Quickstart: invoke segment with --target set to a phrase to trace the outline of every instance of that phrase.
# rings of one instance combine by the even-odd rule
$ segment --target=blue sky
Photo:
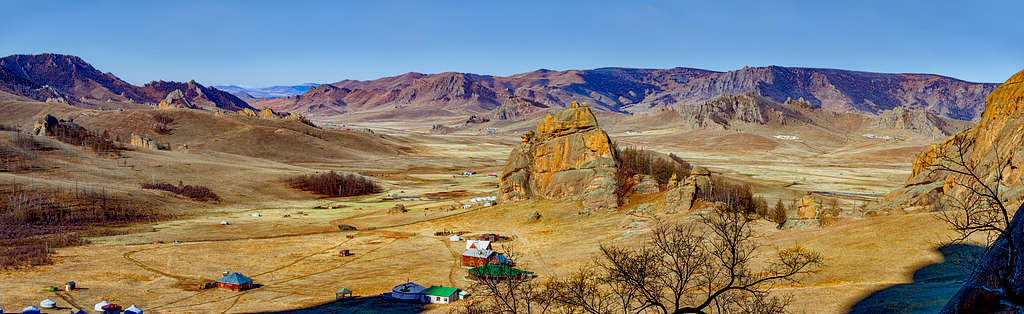
[[[136,84],[158,79],[183,81],[193,79],[208,85],[235,84],[252,87],[309,82],[332,82],[344,79],[371,79],[413,71],[427,73],[451,71],[506,75],[546,68],[555,70],[582,69],[613,66],[654,68],[691,67],[723,71],[749,66],[775,65],[837,68],[879,72],[935,73],[971,81],[1001,82],[1024,67],[1024,24],[1019,23],[1024,1],[851,1],[844,4],[831,1],[359,1],[344,2],[278,1],[7,1],[0,12],[0,55],[52,52],[78,55],[98,68]]]

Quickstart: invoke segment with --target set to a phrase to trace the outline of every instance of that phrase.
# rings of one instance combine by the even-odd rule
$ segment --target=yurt
[[[395,299],[406,300],[420,300],[422,293],[422,291],[427,288],[412,282],[408,282],[397,286],[392,289],[391,297]]]
[[[462,240],[460,236],[458,235],[453,235],[449,237],[449,241],[460,241]]]
[[[41,314],[40,309],[34,306],[30,306],[28,307],[27,307],[22,310],[22,314]]]
[[[223,225],[229,225],[229,222],[227,221],[221,221],[220,224]]]
[[[40,308],[42,308],[51,309],[56,307],[56,303],[54,300],[50,299],[45,299],[39,303]]]
[[[106,301],[102,301],[94,305],[94,310],[97,312],[102,312],[104,311],[103,307],[109,305],[110,305],[110,303]]]
[[[134,304],[129,307],[130,308],[125,309],[124,313],[127,314],[143,314],[143,311],[135,305]]]

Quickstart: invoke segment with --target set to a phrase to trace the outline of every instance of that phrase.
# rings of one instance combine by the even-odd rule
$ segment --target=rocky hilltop
[[[517,97],[551,107],[560,107],[573,101],[588,102],[593,109],[618,112],[642,112],[659,107],[681,105],[699,105],[723,94],[739,95],[754,92],[776,102],[802,98],[814,106],[832,111],[877,114],[896,107],[919,108],[940,116],[965,120],[975,120],[983,109],[983,100],[998,84],[973,83],[936,75],[924,74],[888,74],[829,69],[769,66],[765,67],[750,67],[728,72],[720,72],[688,68],[656,69],[607,68],[563,71],[541,70],[504,77],[451,72],[436,74],[411,73],[368,81],[347,80],[318,86],[301,95],[254,103],[256,107],[321,115],[335,115],[358,111],[409,106],[439,109],[458,113],[477,114],[492,111],[510,97]]]
[[[963,136],[971,149],[965,152],[966,162],[976,165],[975,171],[985,180],[992,181],[997,173],[1002,173],[1004,178],[1000,185],[1004,186],[1002,195],[1013,204],[1022,200],[1024,185],[1020,178],[1024,173],[1024,158],[1019,154],[1024,146],[1024,70],[1014,75],[990,94],[986,100],[986,108],[980,120],[972,127],[953,136]],[[949,173],[928,171],[939,161],[938,157],[952,149],[955,142],[952,137],[940,143],[932,145],[924,150],[914,162],[911,176],[905,182],[904,187],[891,193],[883,203],[877,205],[877,210],[888,212],[899,212],[903,210],[930,209],[938,198],[944,195],[958,195],[965,192],[964,188],[954,184]],[[997,156],[1010,156],[1008,162],[1001,165]]]
[[[910,130],[918,134],[926,135],[936,137],[948,136],[960,130],[957,126],[951,124],[945,120],[923,109],[909,109],[897,107],[880,113],[874,122],[874,126],[882,128]]]
[[[38,55],[12,55],[0,59],[0,91],[42,101],[61,102],[79,107],[96,108],[116,107],[118,103],[155,104],[169,97],[170,93],[180,90],[182,99],[200,108],[214,108],[235,111],[251,107],[239,98],[226,92],[212,88],[208,88],[193,81],[184,83],[176,82],[154,81],[141,86],[136,86],[122,80],[113,74],[101,72],[77,56],[54,54],[40,54]]]
[[[616,174],[618,167],[616,152],[607,134],[599,128],[596,118],[588,106],[572,103],[568,109],[544,116],[535,130],[522,135],[522,142],[512,150],[499,178],[500,201],[507,202],[522,200],[537,196],[551,199],[582,200],[586,210],[616,208],[618,204]]]
[[[810,123],[810,119],[798,111],[755,93],[749,93],[742,95],[723,95],[701,105],[681,108],[680,112],[684,120],[689,121],[691,127],[701,128],[714,127],[719,127],[727,129],[734,123],[748,123],[762,125],[774,124],[779,125],[786,125],[798,121]],[[795,103],[791,99],[789,103]]]

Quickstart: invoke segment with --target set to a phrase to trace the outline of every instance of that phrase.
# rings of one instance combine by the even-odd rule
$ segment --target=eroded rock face
[[[176,108],[195,109],[199,108],[194,105],[185,97],[184,93],[180,89],[176,89],[168,94],[157,106],[158,109],[169,109]]]
[[[132,134],[130,142],[130,145],[137,147],[158,150],[165,150],[168,148],[164,145],[159,143],[154,140],[137,135]]]
[[[816,218],[817,212],[817,205],[815,200],[813,196],[809,194],[797,200],[797,219],[809,219]]]
[[[955,149],[953,138],[962,135],[973,147],[964,153],[968,163],[976,165],[975,170],[986,182],[992,183],[998,173],[1003,175],[1001,196],[1014,203],[1024,199],[1024,185],[1021,180],[1024,170],[1024,99],[1024,70],[1010,78],[990,94],[986,100],[986,108],[980,120],[972,127],[956,134],[943,142],[926,148],[914,162],[912,174],[906,181],[903,188],[894,191],[883,201],[870,209],[882,213],[902,212],[917,208],[924,210],[934,209],[935,201],[943,196],[954,196],[966,193],[966,189],[955,184],[950,173],[930,171],[930,167],[939,161],[939,156]],[[1008,163],[1000,164],[998,155],[1009,157]]]
[[[521,144],[512,150],[500,176],[500,200],[504,202],[522,200],[537,196],[554,199],[582,200],[586,209],[609,209],[618,207],[618,198],[615,193],[617,186],[616,172],[618,167],[617,157],[607,133],[599,128],[596,118],[587,106],[573,103],[570,108],[546,116],[538,123],[536,132],[531,131],[523,135]]]
[[[673,175],[669,182],[668,191],[666,195],[665,208],[666,213],[689,212],[693,210],[693,206],[698,192],[710,187],[710,171],[702,167],[695,167],[689,176],[681,181]]]

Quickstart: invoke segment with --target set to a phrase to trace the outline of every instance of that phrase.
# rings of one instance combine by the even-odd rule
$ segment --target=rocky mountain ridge
[[[540,70],[505,77],[452,72],[433,74],[410,73],[368,81],[347,80],[318,86],[300,95],[255,103],[254,106],[328,116],[359,111],[397,109],[410,106],[442,109],[459,113],[474,114],[492,111],[510,97],[525,99],[550,107],[561,107],[574,101],[588,103],[593,109],[618,112],[643,112],[657,107],[701,104],[724,94],[738,95],[753,92],[777,102],[802,98],[812,105],[832,111],[876,114],[898,107],[922,109],[940,116],[964,120],[976,119],[983,109],[983,100],[998,84],[973,83],[937,75],[925,74],[890,74],[828,69],[769,66],[765,67],[751,67],[725,72],[686,68],[655,69],[607,68],[562,71]]]
[[[186,100],[200,108],[214,109],[235,111],[251,107],[239,98],[224,91],[203,86],[193,81],[179,82],[154,81],[141,86],[136,86],[122,80],[113,74],[101,72],[77,56],[54,54],[40,54],[38,55],[12,55],[0,59],[0,91],[42,101],[53,101],[67,103],[74,106],[92,108],[116,107],[120,104],[155,104],[166,98],[171,93],[179,89]]]

